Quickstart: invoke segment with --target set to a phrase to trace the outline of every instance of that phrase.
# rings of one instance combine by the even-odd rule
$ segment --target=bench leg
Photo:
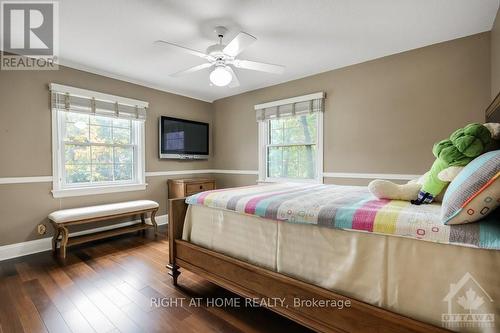
[[[140,216],[141,218],[141,222],[143,226],[146,224],[146,213],[142,213]],[[145,235],[146,233],[146,229],[144,229],[139,232],[143,234],[141,235]]]
[[[62,235],[60,249],[60,254],[63,259],[67,258],[66,257],[66,252],[68,240],[69,232],[68,234],[68,229],[65,227],[60,227],[60,231]]]
[[[56,253],[57,249],[57,244],[59,239],[60,233],[60,229],[58,226],[54,231],[54,235],[52,239],[52,249],[53,253]]]
[[[154,228],[155,238],[158,234],[158,227],[157,223],[155,219],[156,214],[158,210],[159,209],[156,209],[151,212],[151,221],[153,225]]]

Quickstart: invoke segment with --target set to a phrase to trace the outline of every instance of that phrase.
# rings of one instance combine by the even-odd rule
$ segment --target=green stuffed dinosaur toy
[[[417,180],[413,180],[405,184],[397,184],[390,181],[377,179],[371,182],[368,187],[371,193],[375,196],[382,199],[405,200],[410,201],[416,205],[430,203],[438,197],[446,187],[463,168],[476,157],[488,151],[500,148],[500,123],[494,123],[480,124],[474,123],[467,126],[456,131],[447,139],[436,143],[433,148],[433,153],[436,158],[430,170]]]
[[[414,204],[431,203],[437,195],[441,193],[449,183],[441,180],[438,175],[444,170],[450,167],[461,167],[465,166],[475,158],[493,148],[494,142],[491,131],[485,126],[476,122],[454,132],[448,139],[441,141],[434,145],[433,149],[433,153],[436,158],[416,199],[411,201]]]

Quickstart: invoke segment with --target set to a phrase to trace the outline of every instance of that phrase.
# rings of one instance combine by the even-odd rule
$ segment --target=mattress
[[[403,315],[439,326],[446,325],[453,330],[468,332],[496,332],[500,323],[488,322],[488,317],[481,317],[481,322],[450,324],[449,314],[466,313],[491,315],[498,318],[500,314],[500,286],[498,274],[500,270],[500,251],[422,241],[417,239],[375,233],[355,232],[312,224],[289,223],[202,205],[189,205],[183,232],[183,239],[192,243],[324,288]],[[474,309],[464,310],[463,304],[473,305]],[[471,298],[470,289],[475,293]],[[471,299],[476,303],[467,303]]]
[[[366,187],[313,184],[282,183],[269,185],[259,185],[208,191],[191,196],[186,199],[187,204],[210,207],[292,223],[304,224],[355,231],[359,231],[405,237],[448,244],[500,250],[500,214],[491,214],[481,221],[464,225],[444,225],[441,221],[441,208],[439,204],[414,205],[406,201],[378,199],[371,194]]]

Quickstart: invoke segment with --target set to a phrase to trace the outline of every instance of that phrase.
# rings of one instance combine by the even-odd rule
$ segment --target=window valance
[[[256,115],[257,121],[263,121],[274,118],[316,112],[324,112],[324,102],[325,94],[322,92],[317,93],[301,96],[255,105]]]
[[[143,101],[116,96],[92,91],[73,87],[56,84],[50,84],[51,97],[52,101],[52,108],[65,111],[72,112],[85,113],[108,117],[142,120],[146,120],[146,111],[149,104]]]

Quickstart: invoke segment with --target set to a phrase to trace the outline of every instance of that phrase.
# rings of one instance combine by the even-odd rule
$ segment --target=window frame
[[[268,147],[277,145],[269,143],[269,134],[270,122],[273,118],[258,122],[258,135],[259,177],[258,182],[263,183],[292,182],[315,183],[323,183],[323,116],[324,118],[323,112],[316,112],[316,123],[317,127],[316,134],[317,135],[316,142],[316,177],[311,179],[289,178],[275,178],[268,176]],[[300,116],[300,114],[297,115],[287,116],[288,117]],[[298,145],[308,145],[306,143]],[[288,146],[290,145],[280,145],[278,146]]]
[[[64,116],[67,111],[52,108],[52,148],[53,186],[52,193],[54,198],[60,198],[76,196],[110,193],[145,190],[147,185],[145,181],[145,122],[131,119],[132,133],[134,142],[130,145],[134,146],[133,181],[111,181],[90,183],[78,184],[66,184],[65,180],[64,149]],[[104,144],[107,146],[114,146],[110,145]]]

